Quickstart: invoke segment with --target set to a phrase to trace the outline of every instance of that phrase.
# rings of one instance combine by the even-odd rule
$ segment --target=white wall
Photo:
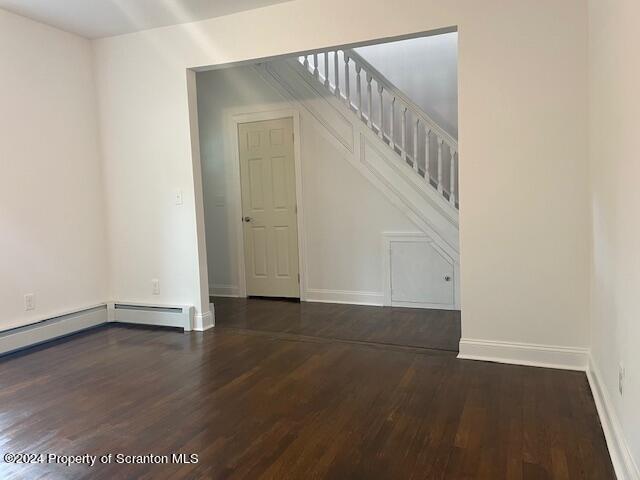
[[[597,372],[621,426],[624,437],[636,464],[636,479],[638,475],[637,467],[640,463],[640,416],[637,409],[640,403],[640,306],[638,299],[640,288],[640,220],[637,209],[640,204],[640,190],[637,185],[640,178],[640,138],[637,127],[640,116],[640,97],[637,92],[640,81],[640,57],[633,53],[637,44],[637,22],[640,17],[640,4],[634,0],[611,2],[600,0],[589,0],[590,115],[590,145],[593,229],[592,302],[592,356]],[[624,396],[618,393],[618,365],[622,362],[625,368]]]
[[[355,50],[420,107],[437,123],[456,139],[458,135],[458,95],[457,66],[458,32],[449,33],[361,47]]]
[[[209,282],[209,289],[216,288],[218,293],[238,294],[239,283],[237,263],[237,255],[236,220],[233,209],[232,168],[228,163],[230,159],[225,156],[225,116],[232,110],[243,106],[281,102],[282,98],[259,78],[250,67],[240,67],[214,71],[197,73],[197,88],[199,123],[206,233]]]
[[[304,206],[304,237],[306,257],[305,285],[311,299],[341,299],[347,296],[366,302],[383,304],[382,233],[386,231],[415,232],[419,230],[373,186],[351,166],[319,122],[305,110],[300,109],[301,134],[302,202]],[[204,193],[205,217],[210,288],[216,293],[239,294],[238,248],[242,248],[242,240],[236,237],[239,218],[234,212],[235,198],[231,183],[238,183],[232,174],[234,157],[229,155],[234,145],[225,145],[225,128],[229,115],[244,111],[253,113],[268,103],[272,109],[285,109],[291,106],[249,66],[198,73],[197,78],[199,124]]]
[[[589,228],[587,148],[587,53],[586,4],[580,0],[536,0],[522,1],[502,0],[441,2],[436,0],[383,2],[299,0],[220,18],[95,41],[95,46],[111,231],[118,235],[112,239],[113,287],[119,297],[146,300],[150,295],[149,280],[159,274],[165,287],[162,298],[207,307],[200,294],[196,230],[196,217],[185,69],[370,40],[458,25],[459,38],[459,103],[463,337],[469,338],[583,347],[589,344]],[[179,208],[172,204],[172,191],[178,186],[185,194],[185,204]]]
[[[0,184],[0,304],[2,308],[0,330],[47,318],[63,312],[94,305],[107,300],[105,222],[101,173],[98,150],[97,121],[90,43],[86,40],[0,10]],[[37,309],[24,312],[24,296],[28,293],[35,293]]]

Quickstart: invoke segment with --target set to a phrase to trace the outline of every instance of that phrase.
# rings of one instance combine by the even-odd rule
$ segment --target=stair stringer
[[[337,140],[336,144],[343,150],[348,161],[379,190],[423,232],[428,235],[458,264],[459,260],[458,212],[429,185],[424,182],[409,165],[402,162],[390,148],[335,96],[316,88],[306,79],[303,67],[301,72],[290,60],[277,60],[255,66],[260,75],[286,99],[301,106],[308,112]]]
[[[384,133],[384,141],[380,138],[375,124],[371,127],[367,125],[367,117],[359,118],[357,106],[350,102],[351,110],[347,106],[347,100],[342,91],[339,98],[304,66],[294,59],[282,60],[301,76],[304,81],[309,84],[315,93],[321,96],[335,109],[339,112],[344,112],[356,128],[364,126],[364,130],[375,143],[379,144],[386,156],[395,168],[399,168],[407,181],[421,194],[439,210],[441,214],[449,218],[457,228],[459,219],[458,210],[433,186],[423,176],[418,174],[412,166],[413,162],[411,155],[407,154],[407,162],[403,161],[400,153],[390,147],[388,143],[388,136]],[[353,99],[355,94],[350,95]]]

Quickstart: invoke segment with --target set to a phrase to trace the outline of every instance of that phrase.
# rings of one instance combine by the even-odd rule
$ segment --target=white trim
[[[383,306],[384,297],[383,293],[379,292],[353,291],[318,289],[306,289],[307,296],[306,301],[309,302],[328,303],[351,304],[356,305],[379,306]]]
[[[390,152],[381,149],[371,140],[377,136],[364,134],[364,130],[360,132],[361,138],[361,142],[368,144],[377,153],[380,158],[384,159],[391,169],[403,178],[415,192],[416,192],[453,226],[457,229],[459,228],[459,212],[434,188],[425,188],[426,181],[421,177],[416,174],[414,169],[406,163],[401,163],[389,157]],[[365,148],[362,145],[360,161],[375,175],[382,177],[374,164],[368,161],[364,153]],[[385,180],[396,195],[403,199],[405,203],[412,203],[409,199]],[[426,215],[420,214],[424,221],[429,224],[431,228],[439,228],[435,225],[431,225],[430,220]],[[453,246],[456,250],[459,248],[457,243]]]
[[[388,306],[414,308],[419,308],[449,310],[460,310],[459,291],[459,263],[431,237],[427,234],[422,232],[382,232],[383,253],[382,257],[383,287],[383,295],[384,293],[383,305]],[[451,304],[443,304],[410,302],[398,302],[392,300],[391,285],[391,266],[390,262],[391,242],[395,241],[423,241],[428,243],[447,261],[452,265],[454,272],[454,302]]]
[[[587,376],[597,410],[605,437],[609,452],[616,475],[619,480],[636,480],[640,479],[640,471],[632,456],[628,447],[622,427],[606,388],[599,370],[595,364],[592,357],[590,355],[587,372]]]
[[[328,93],[324,87],[319,90],[317,85],[311,82],[304,76],[300,75],[299,68],[303,68],[294,58],[289,61],[283,61],[282,66],[288,66],[290,73],[302,81],[292,83],[285,79],[277,67],[272,63],[261,64],[255,68],[264,79],[263,71],[274,79],[277,85],[276,89],[280,92],[284,89],[285,95],[301,105],[305,109],[351,154],[355,153],[354,134],[354,123],[343,115],[343,110],[336,108],[333,102],[339,102],[334,95]],[[328,121],[321,112],[328,108],[334,117],[332,122]],[[273,83],[268,79],[269,84]]]
[[[453,304],[428,303],[426,302],[409,302],[393,301],[390,305],[384,304],[386,306],[390,306],[404,308],[434,309],[435,310],[458,310],[460,309]]]
[[[186,74],[186,82],[188,102],[189,126],[191,149],[191,160],[195,215],[196,254],[197,272],[195,279],[197,287],[196,294],[197,301],[196,305],[199,311],[205,311],[209,303],[208,286],[208,269],[206,243],[202,170],[200,149],[198,115],[197,106],[197,88],[196,75],[193,70],[187,69]]]
[[[354,105],[352,104],[347,121],[352,125],[351,143],[355,130],[360,131],[360,135],[364,140],[365,136],[373,140],[370,144],[395,172],[401,176],[419,194],[457,229],[459,224],[459,212],[435,188],[425,187],[429,185],[424,178],[416,174],[415,170],[405,162],[399,162],[396,153],[385,147],[384,152],[375,146],[380,140],[378,134],[372,131],[370,127],[362,128],[362,120]],[[318,83],[304,66],[296,59],[291,58],[282,62],[293,70],[303,82],[317,94],[318,98],[323,98],[332,105],[336,113],[342,115],[347,99],[341,94],[341,101],[333,93],[328,96],[326,88],[322,83]],[[295,89],[278,71],[272,64],[267,64],[267,71],[296,99]],[[331,132],[335,132],[315,109],[311,103],[306,102],[306,108]],[[442,129],[440,136],[444,135],[450,138],[455,145],[453,148],[458,151],[457,141],[452,138]],[[347,146],[350,152],[355,153],[354,148]],[[375,166],[369,164],[368,167],[375,171]],[[365,158],[360,158],[363,163],[368,163]],[[432,126],[430,130],[437,134]],[[343,144],[348,145],[343,140],[339,139]]]
[[[106,323],[108,319],[107,306],[103,304],[97,306],[49,318],[36,323],[16,328],[0,333],[0,355],[5,354],[46,342]]]
[[[485,340],[461,338],[458,359],[464,359],[488,361],[511,364],[571,370],[587,371],[589,350],[585,348],[559,346]]]
[[[407,175],[408,166],[402,167],[390,159],[387,151],[379,148],[377,144],[378,139],[373,132],[363,128],[360,132],[360,143],[359,162],[373,178],[375,185],[379,185],[382,190],[391,201],[398,204],[400,208],[415,224],[435,241],[444,250],[452,257],[459,256],[459,227],[457,221],[452,223],[452,217],[443,212],[451,206],[443,199],[437,200],[438,196],[427,194],[416,189],[413,174]],[[400,176],[402,182],[408,182],[411,188],[399,190],[391,179],[392,172]],[[420,199],[427,203],[419,206]],[[368,156],[367,151],[374,154]],[[443,209],[442,204],[448,205]]]
[[[242,297],[239,287],[235,285],[218,284],[214,284],[209,287],[209,296],[228,297]]]
[[[425,125],[438,136],[443,139],[446,144],[458,151],[458,141],[445,130],[401,90],[370,63],[353,49],[343,49],[343,54],[356,62],[364,71],[366,75],[370,75],[375,79],[376,85],[383,85],[385,91],[389,92],[391,96],[400,100],[412,113],[420,118],[421,122]]]
[[[238,146],[238,124],[285,118],[292,118],[294,138],[294,164],[296,180],[297,225],[298,245],[298,270],[300,275],[299,294],[301,302],[306,300],[306,257],[304,221],[304,207],[302,185],[301,139],[300,126],[300,113],[294,106],[284,106],[290,102],[284,101],[280,103],[255,105],[230,110],[226,113],[225,124],[225,157],[231,164],[229,170],[228,185],[231,185],[232,211],[232,218],[239,220],[242,216],[240,165]],[[238,277],[238,296],[247,297],[244,245],[244,235],[242,223],[236,220],[236,226]]]
[[[281,62],[267,64],[265,68],[259,71],[263,77],[273,86],[279,90],[285,89],[281,94],[292,98],[303,106],[346,148],[348,152],[355,155],[357,148],[355,136],[360,135],[361,143],[366,142],[385,162],[397,175],[401,176],[403,180],[450,224],[457,230],[459,223],[459,212],[435,188],[427,187],[424,179],[417,175],[414,169],[405,163],[399,162],[396,154],[388,148],[380,149],[380,137],[364,124],[357,113],[345,105],[346,97],[342,101],[332,94],[327,95],[326,87],[318,83],[313,77],[297,59],[290,58]],[[331,115],[338,115],[340,119],[344,119],[351,127],[349,135],[345,137],[337,134],[331,124],[323,116],[322,112],[326,104],[331,107]],[[296,85],[301,82],[312,91],[318,100],[314,102],[303,101],[297,100],[302,93],[296,91]],[[386,177],[380,174],[376,166],[368,162],[363,152],[364,148],[360,146],[361,155],[360,162],[364,163],[368,169],[386,185],[391,185]],[[410,200],[403,195],[399,195],[404,203],[413,204]],[[424,220],[431,225],[429,216],[421,215]],[[458,251],[458,243],[457,238],[452,246]],[[287,73],[300,82],[286,78]],[[348,118],[343,115],[345,109],[348,109]],[[398,190],[392,187],[393,193],[398,194]],[[276,80],[276,85],[267,77]],[[303,95],[304,99],[309,95]]]
[[[209,329],[214,327],[215,323],[213,311],[212,306],[210,310],[202,314],[196,314],[193,319],[193,329],[196,331],[205,331]]]

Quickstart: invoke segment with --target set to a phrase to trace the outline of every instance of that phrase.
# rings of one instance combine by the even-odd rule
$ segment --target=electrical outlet
[[[624,389],[625,369],[624,365],[621,361],[619,364],[618,386],[619,388],[619,393],[622,397]]]
[[[32,292],[28,294],[24,295],[24,307],[25,311],[35,310],[35,296]]]
[[[160,289],[159,280],[157,279],[152,279],[152,294],[155,295],[159,295],[160,293]]]

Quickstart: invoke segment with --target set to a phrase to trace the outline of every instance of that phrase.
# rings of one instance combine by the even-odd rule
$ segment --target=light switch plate
[[[33,293],[29,293],[29,294],[24,295],[24,307],[25,311],[35,310],[35,297]]]

